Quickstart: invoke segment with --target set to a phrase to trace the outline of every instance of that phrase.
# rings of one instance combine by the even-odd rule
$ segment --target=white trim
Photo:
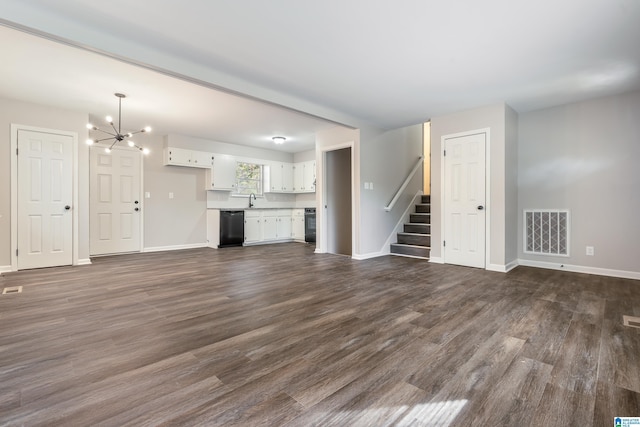
[[[506,273],[512,270],[518,266],[519,265],[517,260],[515,260],[505,265],[495,264],[489,264],[486,270],[491,271]]]
[[[142,252],[155,252],[170,251],[177,250],[192,249],[209,247],[205,241],[204,243],[191,244],[175,245],[165,246],[149,247],[143,248]],[[135,253],[137,252],[132,252]]]
[[[80,266],[83,265],[91,265],[92,263],[90,259],[88,258],[86,259],[79,259],[76,265]]]
[[[640,280],[640,272],[627,271],[584,266],[564,264],[557,262],[553,263],[549,262],[535,261],[523,259],[518,259],[518,264],[524,266],[548,269],[559,270],[597,275],[631,279]]]
[[[324,207],[327,201],[327,197],[325,184],[326,166],[326,156],[327,152],[334,151],[346,148],[351,148],[351,214],[352,242],[351,247],[352,257],[360,257],[358,239],[360,232],[359,210],[360,192],[359,151],[355,141],[348,141],[330,146],[323,146],[316,150],[316,160],[317,176],[316,194],[320,196],[320,202],[316,211],[316,226],[317,244],[315,253],[327,253],[327,220]],[[320,224],[320,232],[318,232],[318,224]]]
[[[385,252],[387,253],[380,251],[382,252],[374,252],[366,254],[353,254],[351,258],[355,260],[365,260],[379,257],[387,255],[389,255],[389,252]]]
[[[72,225],[73,229],[72,234],[72,265],[77,265],[79,261],[79,222],[78,218],[79,200],[79,191],[78,186],[79,174],[78,133],[76,132],[30,126],[12,123],[10,127],[11,131],[10,142],[10,150],[11,158],[10,167],[11,185],[10,189],[11,197],[11,217],[10,221],[11,233],[11,243],[10,247],[11,255],[11,271],[18,271],[18,262],[16,254],[18,235],[18,169],[17,171],[18,162],[16,151],[18,147],[18,131],[21,130],[53,134],[68,136],[72,138]]]
[[[440,247],[442,263],[446,263],[445,258],[445,248],[443,244],[445,237],[445,202],[446,198],[445,189],[445,180],[446,176],[444,151],[445,149],[445,140],[450,139],[480,134],[485,134],[485,229],[485,269],[490,265],[491,243],[491,234],[490,223],[492,206],[490,189],[491,187],[490,159],[491,145],[490,128],[483,128],[475,130],[467,131],[451,134],[441,136],[441,148],[440,146],[441,168],[440,186],[441,196],[441,213],[440,234],[441,236]],[[434,242],[432,240],[432,248]]]
[[[11,265],[8,265],[4,266],[0,266],[0,274],[9,272],[13,271]]]
[[[430,257],[429,262],[437,264],[444,264],[444,259],[441,257]]]
[[[394,228],[380,250],[380,253],[385,254],[390,254],[390,246],[395,237],[397,238],[397,234],[402,226],[407,222],[407,218],[409,217],[411,208],[414,207],[417,201],[423,195],[423,191],[419,190],[413,198],[396,224]]]

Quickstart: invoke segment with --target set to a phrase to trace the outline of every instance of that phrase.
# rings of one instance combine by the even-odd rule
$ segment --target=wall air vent
[[[568,210],[524,210],[524,252],[530,254],[550,255],[569,256],[569,220],[570,218]]]

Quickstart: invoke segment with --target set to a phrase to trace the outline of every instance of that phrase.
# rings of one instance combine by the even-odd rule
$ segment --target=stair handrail
[[[400,187],[391,201],[384,209],[385,211],[390,212],[404,191],[415,174],[422,164],[424,157],[423,155],[419,156],[419,157],[417,162],[407,177],[404,181],[401,187]]]

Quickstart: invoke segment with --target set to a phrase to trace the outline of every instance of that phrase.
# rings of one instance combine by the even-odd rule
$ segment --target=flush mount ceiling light
[[[275,144],[283,144],[286,140],[286,138],[282,136],[276,136],[272,137],[272,139]]]
[[[113,139],[113,143],[109,147],[105,148],[105,152],[109,153],[114,146],[116,144],[126,138],[130,138],[135,134],[139,133],[150,132],[152,128],[148,126],[138,131],[123,134],[121,130],[121,100],[127,96],[120,93],[115,93],[115,96],[118,97],[119,106],[118,115],[118,127],[115,126],[111,116],[107,116],[106,119],[107,123],[112,127],[113,132],[104,130],[97,127],[90,123],[86,125],[89,130],[98,131],[110,136],[108,137],[96,140],[94,139],[87,139],[87,144],[90,145],[96,143]],[[129,139],[127,141],[128,146],[137,148],[145,154],[149,154],[149,150],[138,145]]]

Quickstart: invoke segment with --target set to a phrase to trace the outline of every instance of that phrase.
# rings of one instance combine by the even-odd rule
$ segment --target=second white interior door
[[[486,190],[485,177],[485,159],[486,133],[470,135],[445,139],[445,198],[444,202],[445,212],[444,218],[445,234],[444,261],[447,263],[481,268],[485,267],[486,212],[485,201]]]
[[[90,152],[90,255],[112,254],[130,252],[137,252],[141,250],[141,225],[142,205],[140,184],[141,178],[141,154],[139,150],[119,149],[114,149],[109,153],[104,152],[104,147],[92,146]]]

